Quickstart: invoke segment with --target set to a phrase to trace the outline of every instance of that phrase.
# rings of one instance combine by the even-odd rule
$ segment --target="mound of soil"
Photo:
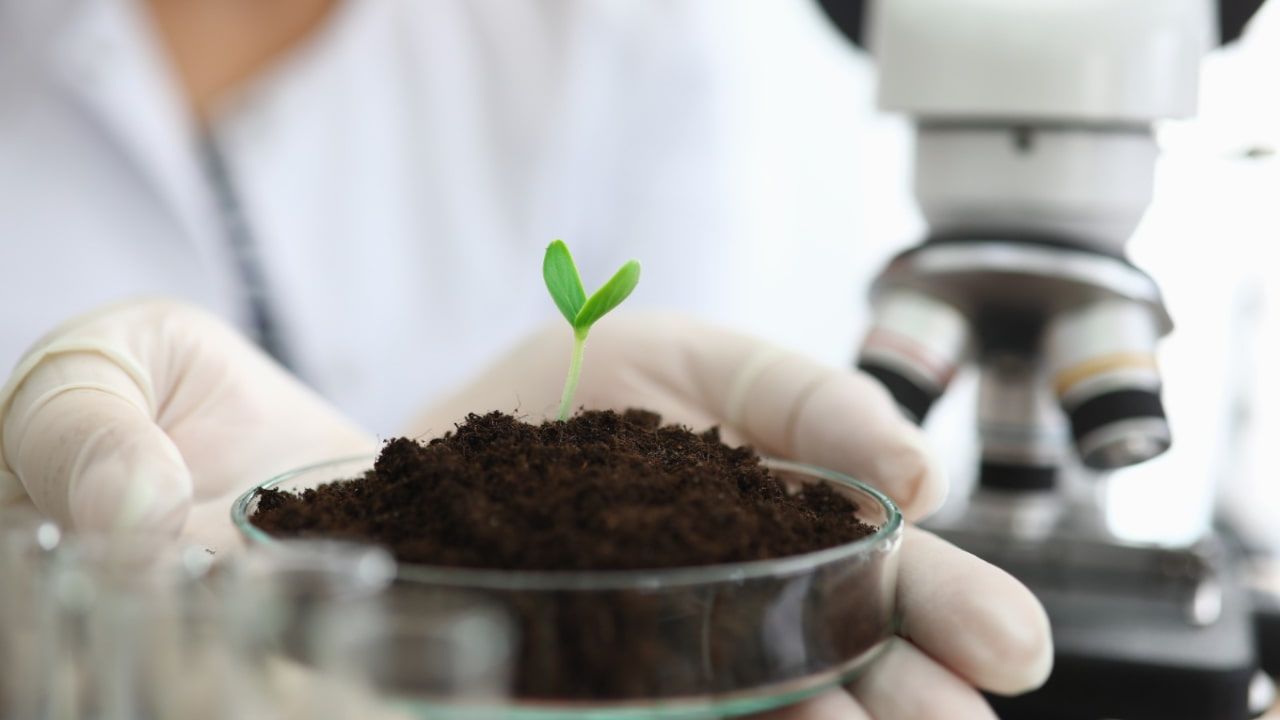
[[[262,492],[253,523],[278,536],[353,537],[385,545],[401,562],[515,570],[608,570],[669,568],[768,559],[809,552],[858,539],[875,531],[854,516],[854,503],[822,484],[791,493],[765,468],[751,448],[732,448],[720,442],[716,429],[697,434],[678,426],[662,426],[656,414],[633,410],[621,415],[611,411],[582,413],[566,421],[531,425],[505,414],[472,415],[452,433],[424,444],[402,437],[387,442],[371,471],[361,478],[331,483],[298,495],[272,490]]]

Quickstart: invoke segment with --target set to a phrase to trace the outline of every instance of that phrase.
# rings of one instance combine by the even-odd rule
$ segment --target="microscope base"
[[[1051,620],[1055,645],[1055,668],[1047,684],[1037,691],[1015,698],[989,698],[1002,720],[1244,720],[1249,717],[1249,689],[1258,668],[1251,601],[1238,571],[1238,559],[1214,542],[1211,552],[1187,552],[1183,556],[1196,559],[1169,573],[1170,561],[1180,557],[1180,551],[1112,547],[1107,568],[1096,562],[1105,553],[1091,553],[1092,567],[1084,568],[1060,551],[1077,543],[1055,546],[1052,541],[1038,543],[1034,549],[1012,547],[1005,537],[1003,549],[991,546],[993,539],[970,531],[942,532],[942,536],[1009,571],[1028,585],[1044,604]],[[1185,573],[1198,562],[1201,582],[1198,586]],[[1192,621],[1198,601],[1201,624]],[[1125,563],[1131,573],[1117,573]]]

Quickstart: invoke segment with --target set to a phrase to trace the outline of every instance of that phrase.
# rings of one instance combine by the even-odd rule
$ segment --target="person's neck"
[[[339,0],[146,0],[160,38],[195,116],[202,123],[208,122],[222,99],[231,91],[250,80],[277,59],[306,39],[321,26]]]

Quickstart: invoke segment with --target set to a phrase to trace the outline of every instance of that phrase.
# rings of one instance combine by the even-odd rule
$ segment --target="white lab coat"
[[[223,107],[213,129],[254,236],[285,348],[298,373],[369,428],[387,434],[427,400],[469,375],[522,333],[555,316],[540,279],[540,253],[551,238],[564,237],[575,251],[589,286],[631,256],[643,260],[645,277],[630,306],[670,306],[733,324],[836,355],[851,352],[863,305],[858,279],[871,275],[887,250],[864,251],[855,238],[858,195],[850,176],[822,169],[854,167],[847,138],[859,135],[849,118],[870,113],[869,85],[854,58],[807,4],[756,3],[755,23],[770,23],[775,57],[747,58],[734,40],[746,22],[736,3],[664,1],[349,0],[318,34]],[[184,298],[247,326],[247,302],[198,150],[199,139],[140,7],[132,0],[0,0],[0,364],[10,367],[22,350],[56,322],[107,301],[146,293]],[[755,114],[789,102],[796,127],[778,131]],[[824,139],[795,140],[795,129]]]

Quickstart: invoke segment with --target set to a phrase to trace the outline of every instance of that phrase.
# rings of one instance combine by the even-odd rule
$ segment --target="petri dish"
[[[421,718],[597,719],[602,720],[654,719],[681,720],[746,715],[789,705],[855,679],[885,648],[896,631],[895,605],[898,555],[904,522],[894,502],[874,488],[840,473],[772,458],[764,462],[790,490],[821,482],[854,502],[858,518],[878,529],[867,537],[818,551],[769,560],[670,569],[611,571],[505,571],[400,563],[392,590],[403,595],[419,595],[426,606],[442,602],[476,602],[503,610],[510,628],[509,683],[500,701],[455,695],[424,698],[420,692],[405,705]],[[342,458],[300,468],[262,482],[239,497],[231,508],[232,521],[251,545],[271,547],[282,542],[251,523],[259,492],[267,488],[297,492],[329,482],[361,476],[373,465],[374,455]]]

